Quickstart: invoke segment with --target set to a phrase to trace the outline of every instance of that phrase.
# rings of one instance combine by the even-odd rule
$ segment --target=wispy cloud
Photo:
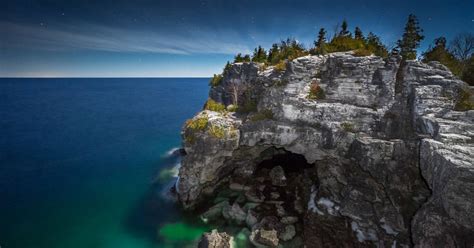
[[[4,37],[0,40],[2,49],[17,48],[26,48],[38,50],[56,51],[69,50],[87,50],[117,52],[141,52],[156,53],[179,54],[201,54],[205,53],[216,54],[234,54],[237,52],[250,52],[249,48],[245,45],[244,39],[238,33],[230,31],[197,29],[189,28],[190,29],[172,33],[161,31],[134,31],[134,30],[103,26],[94,24],[56,25],[54,27],[43,25],[33,25],[19,24],[7,22],[0,22],[0,37]]]

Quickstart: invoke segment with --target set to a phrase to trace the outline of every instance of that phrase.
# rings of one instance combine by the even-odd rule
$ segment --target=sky
[[[0,11],[0,77],[208,77],[221,72],[225,63],[233,58],[236,53],[250,53],[259,44],[269,49],[271,44],[291,36],[307,46],[311,45],[321,27],[327,28],[330,36],[336,25],[346,19],[351,30],[358,25],[366,35],[370,31],[380,36],[387,47],[392,47],[402,34],[408,13],[416,14],[426,37],[419,50],[424,51],[436,37],[445,36],[449,40],[458,33],[467,32],[474,33],[474,0],[373,0],[369,1],[349,0],[231,0],[170,0],[166,1],[156,0],[1,0]]]

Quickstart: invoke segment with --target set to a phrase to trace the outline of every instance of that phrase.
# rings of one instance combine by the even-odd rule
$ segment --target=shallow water
[[[169,150],[180,146],[180,129],[185,119],[192,117],[201,107],[208,95],[207,79],[0,79],[0,246],[4,248],[17,247],[25,248],[124,247],[180,247],[188,243],[206,229],[192,218],[184,216],[167,196],[165,188],[169,186],[174,175],[173,167],[180,162]]]

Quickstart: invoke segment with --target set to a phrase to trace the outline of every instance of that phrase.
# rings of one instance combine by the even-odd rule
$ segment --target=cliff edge
[[[404,61],[395,55],[385,59],[375,56],[358,57],[349,52],[300,57],[286,63],[286,68],[267,67],[257,63],[234,63],[226,67],[220,80],[211,87],[208,102],[203,110],[185,124],[182,135],[185,152],[176,188],[180,201],[186,209],[193,209],[201,213],[205,221],[218,222],[222,220],[235,226],[240,226],[252,245],[259,247],[409,247],[474,247],[474,111],[462,107],[468,102],[472,102],[472,88],[455,77],[447,68],[436,62],[425,64],[418,61]]]

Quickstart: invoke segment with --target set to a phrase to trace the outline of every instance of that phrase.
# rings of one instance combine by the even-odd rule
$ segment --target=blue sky
[[[257,44],[267,47],[283,38],[292,37],[307,45],[311,45],[319,29],[324,26],[331,34],[335,25],[346,19],[351,30],[357,25],[366,33],[372,31],[381,37],[385,44],[391,47],[401,35],[408,14],[413,13],[417,15],[426,37],[419,50],[425,50],[434,38],[442,35],[449,39],[461,32],[474,32],[474,0],[427,1],[405,0],[352,1],[332,0],[328,1],[236,0],[232,1],[216,0],[173,1],[145,0],[128,1],[120,0],[95,1],[89,0],[78,1],[40,0],[3,1],[0,10],[0,77],[208,77],[221,71],[226,61],[231,60],[236,53],[250,53]]]

